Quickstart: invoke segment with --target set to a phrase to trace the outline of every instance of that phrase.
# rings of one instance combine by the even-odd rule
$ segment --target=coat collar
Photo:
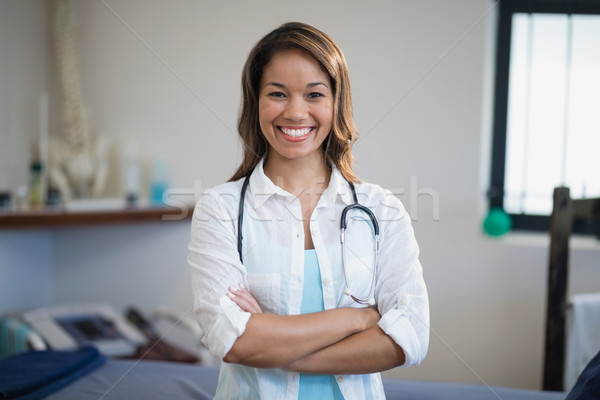
[[[248,194],[255,209],[259,208],[271,197],[276,195],[282,197],[290,202],[295,201],[296,197],[275,184],[264,174],[264,156],[257,165],[252,173],[250,178]],[[349,184],[331,160],[328,161],[332,169],[329,185],[323,193],[316,207],[325,207],[329,205],[334,204],[338,196],[347,205],[354,203]]]

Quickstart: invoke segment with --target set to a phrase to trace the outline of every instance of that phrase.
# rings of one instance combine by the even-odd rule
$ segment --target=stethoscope
[[[360,304],[367,304],[374,307],[375,303],[374,294],[379,252],[379,228],[377,220],[372,211],[359,203],[353,182],[347,181],[351,190],[354,202],[343,209],[340,220],[340,241],[342,248],[342,263],[345,281],[345,285],[344,294],[351,297],[354,301]],[[354,295],[350,289],[346,267],[345,234],[347,227],[346,215],[352,209],[358,210],[368,215],[374,232],[373,269],[371,279],[369,293],[366,298],[361,298]],[[243,263],[242,250],[242,229],[244,213],[245,197],[250,178],[251,173],[246,176],[242,186],[239,203],[238,233],[237,244],[240,261]]]

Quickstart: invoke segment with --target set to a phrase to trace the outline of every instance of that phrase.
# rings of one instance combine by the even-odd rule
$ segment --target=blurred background
[[[340,46],[349,65],[359,139],[354,148],[357,176],[392,190],[401,199],[412,217],[431,303],[431,342],[428,356],[421,366],[387,372],[388,376],[415,379],[453,381],[537,389],[541,387],[549,236],[545,233],[511,233],[498,239],[483,235],[481,223],[488,209],[487,189],[490,172],[497,2],[485,0],[363,1],[243,2],[106,0],[73,2],[77,19],[62,44],[75,40],[79,87],[70,98],[80,98],[89,141],[105,155],[92,169],[105,171],[101,197],[124,200],[133,191],[140,205],[153,204],[153,186],[158,178],[187,204],[193,204],[195,193],[228,180],[241,160],[241,145],[236,132],[242,66],[253,44],[265,34],[286,21],[304,21],[328,33]],[[180,221],[0,230],[0,315],[42,306],[68,303],[103,302],[121,310],[132,304],[147,313],[164,304],[183,313],[190,309],[192,300],[187,258],[189,219]],[[0,191],[11,193],[15,205],[22,188],[30,186],[32,163],[54,138],[66,136],[64,70],[57,61],[56,42],[53,32],[53,3],[40,0],[1,0],[0,5]],[[600,284],[600,244],[580,238],[572,243],[570,293],[596,291]]]

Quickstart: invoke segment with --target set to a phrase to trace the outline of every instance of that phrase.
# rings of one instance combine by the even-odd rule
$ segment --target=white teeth
[[[282,126],[281,131],[285,134],[292,137],[298,137],[303,136],[309,133],[312,129],[312,128],[293,129],[283,128]]]

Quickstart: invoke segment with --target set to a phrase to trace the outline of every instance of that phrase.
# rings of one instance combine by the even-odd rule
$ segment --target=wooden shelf
[[[0,229],[50,228],[115,224],[127,224],[145,222],[163,222],[183,221],[191,219],[193,208],[188,207],[184,209],[174,208],[159,208],[129,209],[105,211],[77,212],[55,211],[34,211],[4,214],[0,214]]]

